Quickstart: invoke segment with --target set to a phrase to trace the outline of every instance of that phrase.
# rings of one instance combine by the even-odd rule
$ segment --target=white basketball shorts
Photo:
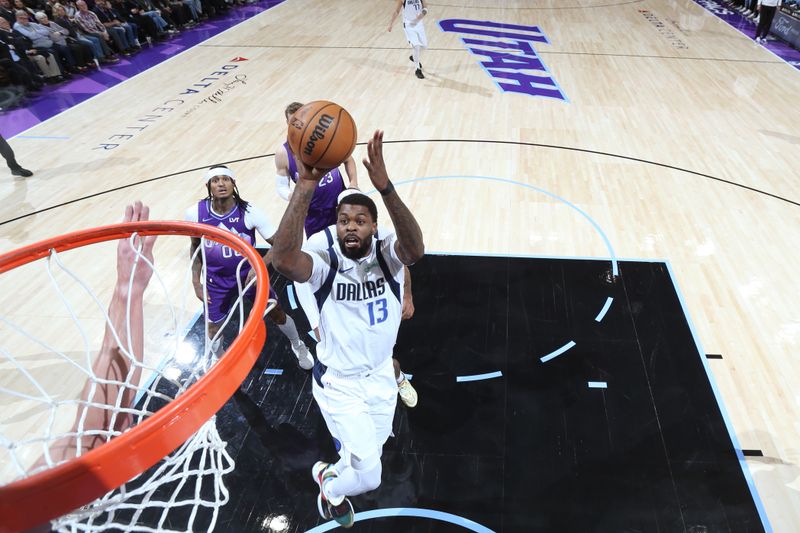
[[[386,362],[366,376],[360,377],[345,377],[329,369],[320,377],[321,387],[314,378],[312,388],[314,397],[324,418],[331,435],[341,443],[340,455],[353,464],[346,454],[350,454],[356,461],[362,461],[373,456],[380,458],[383,445],[391,434],[393,418],[397,400],[397,387],[391,357]],[[362,468],[371,468],[371,465],[363,465]]]
[[[404,22],[403,26],[406,37],[412,47],[419,46],[427,49],[427,39],[423,23],[419,22],[415,24]]]

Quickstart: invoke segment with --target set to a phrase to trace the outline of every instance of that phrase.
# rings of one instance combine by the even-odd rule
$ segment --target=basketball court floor
[[[205,195],[202,169],[220,162],[233,167],[243,197],[266,211],[276,225],[286,205],[275,192],[273,153],[287,132],[282,110],[290,101],[333,100],[351,111],[359,128],[356,160],[365,156],[364,142],[375,128],[385,129],[389,174],[423,228],[428,256],[412,268],[416,314],[402,325],[395,354],[421,393],[418,407],[397,409],[394,437],[385,446],[383,486],[355,501],[359,531],[796,531],[800,525],[800,368],[795,358],[800,340],[800,281],[794,271],[800,244],[800,107],[800,71],[712,13],[714,2],[635,0],[431,0],[425,22],[430,48],[422,58],[426,79],[415,78],[402,30],[385,31],[395,2],[284,0],[217,34],[9,139],[17,157],[35,176],[0,180],[0,248],[3,252],[68,231],[117,222],[126,203],[139,198],[149,205],[154,219],[182,219],[186,208]],[[258,364],[217,418],[237,467],[228,477],[231,500],[220,512],[217,531],[324,531],[308,470],[314,461],[334,453],[310,394],[310,376],[294,366],[285,338],[270,324],[268,340]],[[61,317],[38,314],[34,302],[42,282],[33,277],[3,288],[2,316],[54,329]],[[69,395],[81,390],[38,354],[40,376]],[[304,332],[308,327],[283,279],[273,279],[282,301]],[[113,263],[83,263],[88,277],[113,280]],[[169,264],[172,250],[157,244],[155,261]],[[371,191],[365,169],[360,168],[361,189]],[[163,302],[149,305],[156,322]],[[389,225],[386,210],[380,208],[379,225]],[[187,300],[188,318],[201,309]]]

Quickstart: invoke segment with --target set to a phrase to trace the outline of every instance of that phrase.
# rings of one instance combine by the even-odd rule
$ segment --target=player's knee
[[[366,492],[374,490],[380,486],[382,473],[382,467],[379,454],[374,455],[361,461],[353,461],[353,466],[359,477],[359,483],[363,491]]]
[[[377,489],[381,483],[382,469],[380,461],[376,466],[366,472],[360,473],[362,485],[365,491],[371,491]]]

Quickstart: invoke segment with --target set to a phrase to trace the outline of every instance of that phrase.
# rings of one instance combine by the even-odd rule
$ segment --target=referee
[[[24,168],[16,161],[14,153],[11,147],[5,139],[0,134],[0,154],[5,159],[8,166],[14,176],[28,177],[33,175],[33,172]]]

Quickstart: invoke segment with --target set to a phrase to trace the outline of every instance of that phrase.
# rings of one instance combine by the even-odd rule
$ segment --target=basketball
[[[339,166],[351,155],[356,145],[357,131],[355,123],[349,112],[337,104],[327,101],[313,101],[300,108],[289,118],[288,135],[288,142],[292,153],[306,164],[312,167],[324,169],[331,169]]]

